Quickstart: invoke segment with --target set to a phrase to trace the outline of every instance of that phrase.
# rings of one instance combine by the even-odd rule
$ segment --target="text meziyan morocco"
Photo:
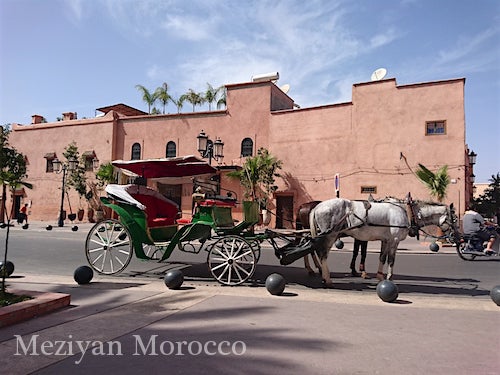
[[[16,339],[16,351],[14,355],[19,356],[23,355],[36,356],[68,356],[79,355],[74,363],[79,365],[87,353],[94,356],[123,356],[122,345],[121,341],[77,340],[73,340],[73,335],[68,335],[68,340],[39,340],[39,335],[32,335],[28,342],[24,341],[22,335],[13,335]],[[218,342],[214,341],[208,341],[204,342],[196,341],[179,341],[157,340],[158,335],[150,335],[146,341],[139,335],[131,335],[134,339],[134,349],[132,353],[127,353],[136,356],[169,356],[173,355],[177,356],[192,355],[190,356],[206,355],[211,356],[220,355],[224,356],[231,355],[235,355],[240,356],[245,354],[246,350],[246,344],[242,341],[222,341]]]

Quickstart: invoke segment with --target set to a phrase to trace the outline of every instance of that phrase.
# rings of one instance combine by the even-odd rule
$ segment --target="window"
[[[241,144],[241,156],[245,157],[248,156],[252,156],[253,154],[253,143],[252,139],[248,138],[244,138]]]
[[[166,157],[168,158],[177,156],[176,151],[176,143],[172,141],[169,141],[166,146]]]
[[[53,161],[56,157],[56,156],[55,152],[53,152],[45,154],[44,158],[46,159],[46,173],[52,173],[54,170],[53,165]]]
[[[132,145],[132,149],[131,160],[140,160],[141,158],[141,147],[139,143],[135,143]]]
[[[93,171],[94,169],[94,160],[96,157],[96,155],[94,151],[85,151],[82,156],[83,156],[83,159],[86,171]]]
[[[442,135],[446,134],[446,122],[444,121],[428,121],[430,122],[426,122],[426,135]]]
[[[361,186],[361,193],[364,194],[376,194],[377,192],[377,187],[375,186]]]

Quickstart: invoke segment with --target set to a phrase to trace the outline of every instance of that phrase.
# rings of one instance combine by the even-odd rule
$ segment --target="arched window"
[[[251,138],[244,138],[241,144],[241,156],[245,157],[248,156],[252,156],[253,154],[253,142]]]
[[[134,143],[132,146],[131,160],[140,160],[141,158],[141,145],[138,143]]]
[[[176,143],[172,141],[169,141],[166,146],[166,157],[168,158],[177,156],[176,151]]]

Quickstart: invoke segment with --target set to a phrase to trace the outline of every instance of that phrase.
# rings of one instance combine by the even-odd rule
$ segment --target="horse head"
[[[441,229],[446,236],[456,232],[456,223],[458,222],[453,205],[448,206],[441,203],[435,203],[417,202],[413,201],[417,209],[416,218],[416,224],[419,228],[429,225],[436,225]]]

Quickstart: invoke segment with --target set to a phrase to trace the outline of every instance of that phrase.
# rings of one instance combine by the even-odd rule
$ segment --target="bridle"
[[[412,200],[408,201],[409,210],[411,214],[410,223],[410,228],[417,232],[420,231],[424,233],[425,235],[436,238],[448,238],[451,234],[455,235],[457,231],[456,226],[458,219],[456,216],[453,205],[452,203],[450,206],[445,205],[441,205],[446,208],[446,212],[441,216],[437,225],[443,232],[445,234],[442,236],[435,236],[426,232],[422,228],[428,225],[436,225],[433,223],[427,222],[423,216],[419,205]]]

